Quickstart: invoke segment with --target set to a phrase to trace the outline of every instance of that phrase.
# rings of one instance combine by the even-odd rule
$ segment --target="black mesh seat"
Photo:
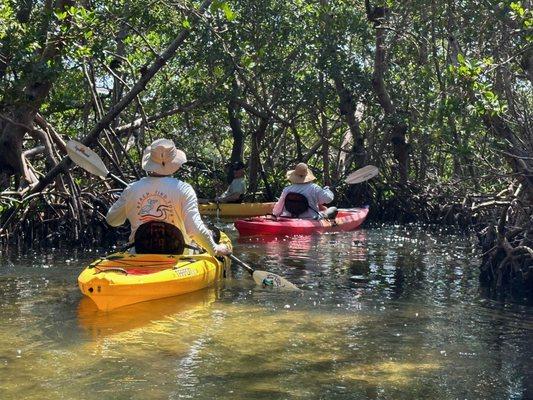
[[[138,254],[183,254],[185,247],[185,242],[184,237],[180,229],[173,225],[162,221],[153,220],[143,224],[136,230],[134,241],[135,249]]]
[[[308,200],[306,196],[302,194],[294,192],[290,192],[286,195],[284,204],[285,210],[289,212],[293,217],[297,217],[305,212],[310,208]]]

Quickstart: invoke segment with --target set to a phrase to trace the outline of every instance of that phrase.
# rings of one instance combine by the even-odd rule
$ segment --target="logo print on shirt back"
[[[156,191],[156,193],[147,193],[140,198],[137,203],[138,214],[142,223],[145,223],[152,220],[162,220],[171,222],[173,215],[173,211],[171,205],[168,204],[167,197],[165,194]]]

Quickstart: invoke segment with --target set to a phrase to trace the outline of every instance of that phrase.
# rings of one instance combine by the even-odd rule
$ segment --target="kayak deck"
[[[127,253],[114,253],[105,258],[99,259],[88,266],[78,277],[78,282],[81,292],[86,296],[92,299],[100,310],[107,311],[126,305],[193,292],[212,285],[223,277],[225,269],[229,267],[230,263],[229,258],[225,257],[221,260],[207,254],[189,255],[133,254]]]
[[[350,209],[341,209],[334,220],[326,219],[315,220],[313,219],[304,219],[285,217],[280,217],[277,219],[273,219],[265,217],[258,217],[236,220],[234,224],[240,235],[244,236],[265,235],[307,235],[315,233],[346,231],[350,231],[359,227],[364,221],[368,213],[368,208],[354,208]]]
[[[199,210],[202,215],[225,217],[250,217],[264,215],[271,213],[275,204],[274,202],[269,202],[265,203],[215,203],[199,204]]]

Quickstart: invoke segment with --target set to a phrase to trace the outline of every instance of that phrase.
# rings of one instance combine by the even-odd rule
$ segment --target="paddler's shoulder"
[[[170,183],[174,185],[181,191],[190,191],[194,192],[194,190],[192,186],[188,183],[179,179],[174,178],[170,178],[168,179],[172,179],[172,181],[168,183]]]
[[[128,190],[134,189],[141,186],[146,185],[149,181],[150,177],[144,177],[136,181],[129,183],[126,188]]]

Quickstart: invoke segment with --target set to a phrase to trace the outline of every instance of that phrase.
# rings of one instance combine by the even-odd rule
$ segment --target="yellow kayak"
[[[271,213],[275,204],[274,202],[269,202],[265,203],[208,203],[199,205],[199,210],[202,215],[206,215],[224,217],[249,217],[265,215]]]
[[[126,305],[193,292],[212,285],[224,276],[224,272],[230,265],[230,260],[227,256],[220,260],[207,254],[183,255],[137,254],[123,252],[113,254],[95,261],[86,268],[78,277],[78,283],[82,293],[92,299],[100,310],[107,311]],[[223,235],[222,242],[231,246],[231,242]]]

